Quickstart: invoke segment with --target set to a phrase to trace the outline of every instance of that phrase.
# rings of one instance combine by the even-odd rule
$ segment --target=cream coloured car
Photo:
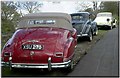
[[[114,25],[113,24],[113,20],[112,13],[110,12],[100,12],[102,13],[98,13],[97,16],[94,21],[96,22],[98,27],[104,27],[102,26],[106,27],[110,27],[108,28],[112,29]]]

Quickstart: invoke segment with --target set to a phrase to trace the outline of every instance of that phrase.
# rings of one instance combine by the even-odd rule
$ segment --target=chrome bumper
[[[10,65],[10,63],[8,62],[1,62],[1,66],[4,67],[2,66],[9,67]]]
[[[89,34],[80,34],[82,35],[77,35],[77,37],[89,36],[87,35]]]
[[[14,68],[48,68],[48,70],[51,70],[53,68],[66,68],[70,66],[71,60],[67,61],[68,62],[56,63],[51,63],[51,58],[48,58],[48,64],[32,64],[28,63],[30,64],[26,63],[11,63],[10,65],[10,62],[2,62],[2,66],[8,66]]]
[[[97,25],[97,27],[110,27],[112,25]]]

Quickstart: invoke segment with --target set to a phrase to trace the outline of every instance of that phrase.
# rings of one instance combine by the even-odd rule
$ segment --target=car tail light
[[[7,57],[7,56],[11,56],[11,53],[9,52],[4,52],[4,56]]]
[[[10,56],[10,53],[6,52],[5,51],[4,56]]]
[[[63,52],[56,52],[55,55],[55,57],[63,57]]]

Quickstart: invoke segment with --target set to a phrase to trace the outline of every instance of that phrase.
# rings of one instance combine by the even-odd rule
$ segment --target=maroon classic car
[[[48,68],[48,70],[51,70],[53,68],[67,68],[72,69],[73,67],[73,57],[75,52],[74,51],[75,48],[77,43],[77,37],[76,30],[72,27],[70,14],[69,15],[65,13],[31,13],[33,14],[28,14],[22,17],[19,23],[18,24],[16,32],[13,35],[7,42],[4,47],[2,51],[2,66],[8,66],[11,68],[9,69],[20,68]]]

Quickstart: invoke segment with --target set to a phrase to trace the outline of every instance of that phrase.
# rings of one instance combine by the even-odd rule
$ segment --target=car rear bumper
[[[80,34],[82,35],[77,35],[77,37],[81,37],[88,36],[88,34]]]
[[[101,22],[96,24],[99,26],[111,26],[111,22],[103,22],[105,23]]]
[[[2,62],[1,66],[2,64],[2,66],[6,66],[14,68],[48,68],[48,70],[51,70],[53,68],[66,68],[70,66],[71,60],[67,61],[68,62],[56,63],[51,63],[51,58],[48,58],[48,63],[46,64],[40,64],[26,63],[16,63],[6,62]]]
[[[99,27],[110,27],[112,25],[96,25]]]

